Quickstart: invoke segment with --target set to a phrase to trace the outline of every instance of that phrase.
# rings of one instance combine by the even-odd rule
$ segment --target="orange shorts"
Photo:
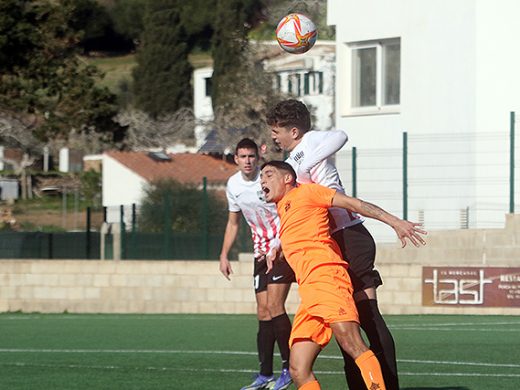
[[[346,266],[335,264],[326,264],[315,268],[298,288],[301,303],[294,317],[289,344],[290,348],[296,342],[306,340],[314,341],[323,348],[327,345],[332,336],[331,323],[351,321],[359,323],[358,314],[352,294],[353,290]]]

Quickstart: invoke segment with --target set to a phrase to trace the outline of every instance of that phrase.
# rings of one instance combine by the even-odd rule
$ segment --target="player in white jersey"
[[[363,219],[355,213],[336,208],[331,213],[331,233],[340,246],[345,260],[349,262],[349,272],[354,290],[354,297],[359,315],[360,324],[369,339],[370,347],[378,357],[384,376],[386,388],[390,390],[399,389],[394,340],[377,306],[376,288],[383,283],[379,274],[374,268],[375,254],[375,241],[362,223]],[[313,182],[345,192],[335,166],[327,160],[346,143],[347,138],[343,131],[310,131],[311,125],[310,112],[304,104],[294,99],[278,102],[267,114],[267,123],[270,127],[272,139],[278,147],[290,153],[286,161],[295,169],[300,183]],[[345,363],[345,373],[350,390],[366,389],[359,370],[353,360],[342,350]]]
[[[277,261],[277,265],[268,273],[265,257],[280,247],[278,236],[280,224],[275,203],[266,203],[260,183],[259,156],[258,147],[254,141],[246,138],[237,143],[234,157],[240,171],[229,178],[226,190],[229,213],[220,258],[220,270],[228,280],[233,272],[228,256],[230,250],[237,236],[241,213],[250,227],[254,246],[254,270],[253,275],[259,325],[257,336],[257,346],[261,372],[255,376],[253,383],[241,389],[245,390],[272,388],[278,390],[286,389],[292,382],[289,372],[289,338],[291,330],[291,322],[285,310],[285,303],[291,283],[295,282],[294,273],[285,260]],[[278,345],[282,360],[282,371],[276,382],[273,375],[273,357],[275,341]]]

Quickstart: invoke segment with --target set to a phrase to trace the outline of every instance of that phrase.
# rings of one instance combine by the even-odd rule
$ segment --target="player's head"
[[[252,140],[248,138],[244,138],[238,142],[235,149],[235,153],[234,160],[242,174],[247,178],[252,179],[256,176],[258,168],[259,154],[258,147],[256,143]]]
[[[294,99],[288,99],[278,103],[268,111],[266,118],[267,123],[271,129],[271,136],[275,144],[282,150],[291,151],[296,146],[303,135],[310,130],[311,124],[311,115],[306,105],[299,101]]]
[[[261,168],[261,185],[267,202],[278,202],[289,191],[296,186],[296,174],[291,165],[285,162],[276,160],[272,160],[263,164]]]

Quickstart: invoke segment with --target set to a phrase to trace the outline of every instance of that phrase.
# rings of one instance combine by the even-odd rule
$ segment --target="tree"
[[[130,40],[135,44],[137,44],[144,29],[143,22],[143,16],[145,13],[147,0],[116,0],[113,6],[107,7],[113,21],[115,32],[125,37]]]
[[[266,17],[265,22],[260,25],[249,34],[250,39],[263,40],[275,39],[275,29],[282,18],[286,15],[293,12],[302,13],[310,17],[318,29],[318,38],[321,39],[333,40],[335,37],[335,30],[334,26],[328,26],[326,18],[327,0],[266,0]]]
[[[139,224],[141,230],[149,232],[162,232],[165,228],[165,221],[172,224],[166,228],[178,232],[188,232],[195,233],[202,232],[204,228],[204,207],[202,207],[204,200],[204,192],[192,185],[187,185],[171,180],[161,180],[150,185],[145,191],[145,196],[141,206]],[[208,224],[207,228],[209,232],[221,232],[227,220],[227,208],[224,201],[213,192],[207,191],[207,218]]]
[[[225,102],[215,107],[214,119],[206,124],[206,128],[213,130],[216,134],[216,141],[231,151],[241,138],[249,137],[255,140],[260,146],[264,145],[268,148],[262,152],[266,159],[281,159],[282,155],[274,146],[266,129],[265,119],[268,109],[273,102],[277,102],[283,98],[273,87],[272,75],[264,71],[261,60],[256,52],[248,49],[249,53],[243,63],[240,73],[235,74],[234,83],[240,86],[240,90],[228,90]]]
[[[108,134],[110,141],[120,140],[124,135],[124,130],[111,120],[117,109],[115,96],[106,89],[97,87],[94,80],[102,76],[96,68],[82,63],[77,55],[78,45],[83,33],[71,27],[77,23],[76,5],[74,0],[47,0],[35,1],[5,0],[0,3],[0,107],[6,110],[19,113],[20,116],[37,116],[37,124],[32,130],[34,135],[40,140],[45,141],[66,138],[72,129],[91,133],[95,132]]]
[[[102,5],[99,1],[93,0],[75,0],[75,13],[76,17],[72,26],[73,28],[84,32],[78,46],[82,47],[85,53],[89,53],[93,51],[110,52],[129,52],[135,47],[131,37],[118,33],[115,28],[115,24],[111,13],[109,12],[111,7]]]
[[[192,89],[190,83],[192,71],[192,67],[188,60],[189,49],[186,30],[180,16],[180,8],[182,0],[149,1],[144,20],[144,31],[141,38],[141,44],[136,55],[137,65],[133,72],[134,86],[135,106],[155,119],[162,115],[175,112],[183,107],[192,107]]]
[[[253,0],[222,0],[217,2],[215,11],[214,32],[212,39],[213,74],[212,79],[212,103],[215,112],[217,108],[229,107],[238,103],[233,98],[241,93],[242,85],[236,82],[236,76],[242,73],[247,64],[248,44],[247,35],[253,25],[257,24],[261,20],[262,2]]]
[[[262,58],[249,43],[247,38],[248,32],[264,18],[264,10],[263,2],[244,0],[226,0],[218,2],[216,11],[212,50],[214,65],[212,80],[212,101],[214,113],[214,120],[207,124],[207,129],[215,130],[217,141],[228,149],[232,149],[239,139],[247,136],[254,139],[261,144],[272,145],[265,129],[265,115],[269,105],[280,98],[273,88],[274,84],[271,76],[265,72],[261,62]],[[269,149],[268,157],[280,157],[282,156]]]
[[[8,163],[13,167],[15,175],[20,176],[21,194],[21,199],[27,199],[28,195],[27,186],[27,170],[34,162],[34,158],[31,157],[31,152],[35,151],[39,142],[33,135],[32,129],[37,125],[36,117],[32,116],[21,117],[12,112],[0,109],[0,141],[2,145],[18,147],[24,151],[22,161],[10,160],[3,157],[3,161]]]
[[[174,113],[162,115],[155,119],[142,111],[133,109],[128,109],[121,112],[117,115],[116,120],[123,126],[127,128],[127,135],[125,139],[125,145],[130,148],[163,148],[177,143],[194,144],[194,135],[193,130],[195,126],[195,119],[192,110],[188,108],[182,108]]]

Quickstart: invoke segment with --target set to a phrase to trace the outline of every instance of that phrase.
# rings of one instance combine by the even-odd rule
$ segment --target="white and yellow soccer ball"
[[[293,54],[301,54],[306,52],[312,48],[316,41],[318,33],[316,27],[310,18],[302,14],[296,13],[292,13],[285,16],[278,24],[276,31],[276,38],[281,48],[286,51]]]

